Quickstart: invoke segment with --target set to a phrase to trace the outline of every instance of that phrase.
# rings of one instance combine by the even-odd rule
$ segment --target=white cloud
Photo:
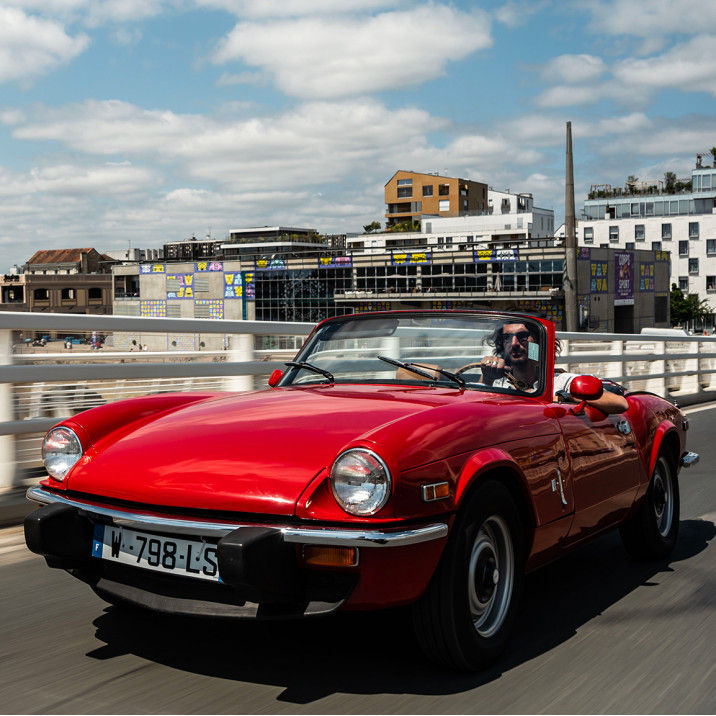
[[[19,124],[27,120],[24,112],[17,109],[11,108],[6,110],[0,110],[0,122],[6,125],[12,125]]]
[[[592,82],[598,79],[604,74],[606,67],[602,59],[593,55],[583,54],[575,55],[574,54],[556,56],[543,65],[542,77],[546,82],[566,83],[570,84],[588,82]]]
[[[104,24],[134,22],[158,15],[165,10],[174,7],[181,7],[185,4],[180,0],[4,0],[3,5],[18,8],[45,16],[68,21],[81,21],[90,27],[94,27]]]
[[[25,81],[48,72],[63,64],[69,63],[89,46],[89,38],[83,33],[71,38],[61,25],[55,22],[27,15],[20,9],[0,6],[0,83],[14,80]]]
[[[237,74],[223,73],[216,82],[216,86],[225,86],[245,84],[260,84],[265,81],[265,77],[262,73],[243,72]]]
[[[590,56],[563,56],[550,61],[543,67],[542,78],[548,81],[553,78],[559,83],[541,92],[534,100],[537,105],[543,107],[561,107],[594,104],[608,100],[627,107],[639,108],[647,104],[658,91],[670,89],[682,92],[706,92],[716,97],[716,35],[699,35],[683,43],[678,44],[662,54],[646,58],[629,58],[615,62],[608,68],[601,59]],[[609,75],[600,82],[599,77],[605,73]]]
[[[604,99],[604,89],[601,85],[586,87],[582,87],[571,85],[559,85],[549,88],[541,93],[535,98],[535,102],[538,106],[547,108],[554,107],[565,107],[596,103]]]
[[[207,117],[146,110],[118,101],[90,101],[57,109],[38,107],[29,122],[14,128],[13,135],[17,140],[54,141],[74,151],[106,156],[129,157],[166,164],[172,162],[187,176],[231,187],[255,187],[258,181],[275,188],[302,186],[336,180],[367,162],[376,163],[384,155],[423,141],[426,134],[443,126],[445,122],[417,109],[388,110],[376,101],[363,100],[338,103],[309,103],[273,117],[238,119],[229,116]]]
[[[9,197],[18,197],[35,195],[43,193],[67,197],[80,196],[96,197],[121,196],[144,192],[150,189],[155,189],[162,181],[155,171],[148,168],[135,167],[127,163],[115,164],[107,163],[99,166],[82,166],[67,164],[57,164],[34,168],[25,174],[12,173],[6,170],[0,171],[0,196]]]
[[[652,91],[668,88],[678,89],[682,91],[705,91],[716,97],[716,35],[700,35],[685,43],[677,45],[667,52],[657,57],[641,59],[628,59],[617,64],[613,69],[613,74],[616,81],[627,87],[640,88]]]
[[[216,65],[238,60],[272,73],[279,88],[290,95],[305,98],[331,98],[362,94],[415,85],[442,76],[448,62],[462,59],[477,51],[491,46],[490,22],[486,14],[478,11],[467,14],[446,6],[427,5],[401,12],[389,12],[370,17],[325,18],[321,17],[267,23],[241,22],[220,42],[213,56]],[[405,42],[396,41],[402,37],[410,39]]]
[[[140,28],[136,27],[131,28],[124,26],[117,29],[113,34],[113,38],[118,45],[136,45],[141,41],[143,34]]]
[[[684,1],[664,0],[649,0],[649,2],[634,2],[634,0],[588,0],[580,4],[592,13],[591,28],[596,31],[616,35],[632,35],[651,39],[655,35],[673,35],[677,33],[691,34],[705,32],[716,32],[716,4],[711,0],[690,0]]]
[[[222,9],[242,18],[300,17],[312,15],[326,16],[331,15],[371,11],[383,8],[410,4],[405,0],[327,0],[196,0],[197,5],[207,7]]]
[[[543,0],[539,1],[533,0],[524,1],[508,0],[503,6],[494,11],[494,15],[496,20],[510,28],[524,26],[532,16],[544,8],[548,4]]]

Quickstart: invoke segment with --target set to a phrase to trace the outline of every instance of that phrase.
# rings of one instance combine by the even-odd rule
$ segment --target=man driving
[[[537,390],[539,382],[539,335],[536,323],[506,323],[496,330],[490,341],[494,346],[494,356],[486,356],[481,360],[482,382],[490,386],[519,389],[528,392]],[[606,413],[620,413],[626,411],[629,406],[625,397],[606,390],[599,399],[586,402]],[[570,385],[576,374],[555,370],[554,381],[554,393],[568,393]],[[560,352],[558,343],[556,353]]]

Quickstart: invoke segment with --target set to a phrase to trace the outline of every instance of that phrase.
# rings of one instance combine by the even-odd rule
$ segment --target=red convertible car
[[[505,647],[518,610],[524,575],[608,530],[619,529],[628,552],[637,557],[663,560],[675,545],[679,523],[678,471],[699,458],[684,447],[688,420],[673,403],[646,392],[626,392],[622,412],[607,414],[599,408],[603,388],[616,389],[592,376],[566,376],[555,370],[555,324],[525,315],[451,311],[405,311],[330,318],[316,327],[294,360],[272,375],[267,389],[250,392],[159,394],[102,405],[63,421],[46,435],[42,450],[48,476],[27,495],[42,505],[25,520],[28,548],[83,581],[106,601],[173,613],[254,618],[292,618],[410,604],[419,641],[430,658],[457,669],[474,670],[493,662]]]

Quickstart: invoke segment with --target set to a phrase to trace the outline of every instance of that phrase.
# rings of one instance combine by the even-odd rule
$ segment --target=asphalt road
[[[716,483],[710,467],[716,462],[715,407],[692,408],[689,447],[702,455],[700,464],[681,473],[682,513],[678,546],[669,563],[645,564],[631,562],[613,534],[528,577],[522,620],[509,652],[496,669],[476,675],[453,674],[428,665],[420,655],[404,611],[339,616],[310,622],[238,623],[180,619],[124,612],[107,606],[84,585],[64,573],[46,568],[43,560],[25,551],[20,528],[0,531],[0,582],[3,586],[0,619],[0,709],[2,713],[487,713],[715,713],[716,702]]]

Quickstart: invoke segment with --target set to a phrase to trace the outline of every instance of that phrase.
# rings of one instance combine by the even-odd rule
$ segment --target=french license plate
[[[103,559],[162,572],[212,581],[221,581],[219,576],[216,546],[199,541],[139,532],[125,528],[108,525],[95,524],[92,556]]]

